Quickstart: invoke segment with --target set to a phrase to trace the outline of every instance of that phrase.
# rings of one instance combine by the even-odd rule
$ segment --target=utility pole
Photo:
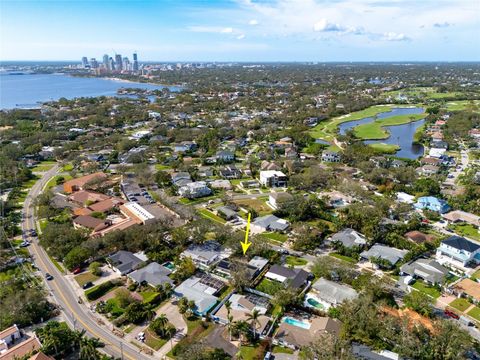
[[[75,332],[76,328],[76,319],[73,312],[71,313],[72,317],[73,325],[73,329]]]

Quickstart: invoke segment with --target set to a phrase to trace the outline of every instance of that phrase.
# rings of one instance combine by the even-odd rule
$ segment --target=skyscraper
[[[83,56],[85,57],[82,57],[82,64],[83,68],[89,67],[88,66],[88,61],[87,57]]]
[[[107,70],[111,70],[110,65],[108,53],[107,55],[106,53],[103,57],[103,67]]]
[[[93,69],[97,69],[98,67],[98,63],[96,59],[97,58],[91,58],[90,61],[90,67]]]
[[[130,62],[128,58],[129,57],[123,57],[123,70],[128,71],[130,70]]]
[[[138,71],[138,62],[137,53],[133,53],[133,70],[134,72]]]
[[[115,65],[114,60],[111,56],[109,59],[109,68],[111,71],[115,70]]]
[[[122,70],[122,58],[121,54],[116,54],[115,57],[115,70],[120,71]]]

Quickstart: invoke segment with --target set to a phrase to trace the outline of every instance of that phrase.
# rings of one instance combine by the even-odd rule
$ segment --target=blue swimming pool
[[[295,319],[287,316],[282,319],[282,322],[299,327],[304,329],[308,329],[310,328],[310,324],[306,322]]]

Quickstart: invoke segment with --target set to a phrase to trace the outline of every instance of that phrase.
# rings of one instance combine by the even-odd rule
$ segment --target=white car
[[[137,336],[137,339],[141,341],[144,341],[145,339],[145,334],[144,332],[140,332]]]

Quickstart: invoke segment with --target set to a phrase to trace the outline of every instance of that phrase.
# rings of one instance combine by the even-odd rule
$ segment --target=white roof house
[[[413,204],[415,199],[415,196],[410,195],[404,192],[398,192],[397,195],[397,201],[404,203],[411,204]]]
[[[122,208],[127,210],[127,215],[132,215],[139,220],[144,224],[146,224],[151,223],[155,221],[155,216],[148,211],[142,206],[135,202],[130,202],[123,205]]]
[[[175,297],[179,298],[184,297],[189,300],[194,301],[196,306],[195,311],[198,315],[205,315],[216,303],[218,298],[212,294],[216,293],[216,289],[212,288],[207,285],[201,283],[199,278],[193,277],[186,280],[176,288],[175,287],[174,293]]]

